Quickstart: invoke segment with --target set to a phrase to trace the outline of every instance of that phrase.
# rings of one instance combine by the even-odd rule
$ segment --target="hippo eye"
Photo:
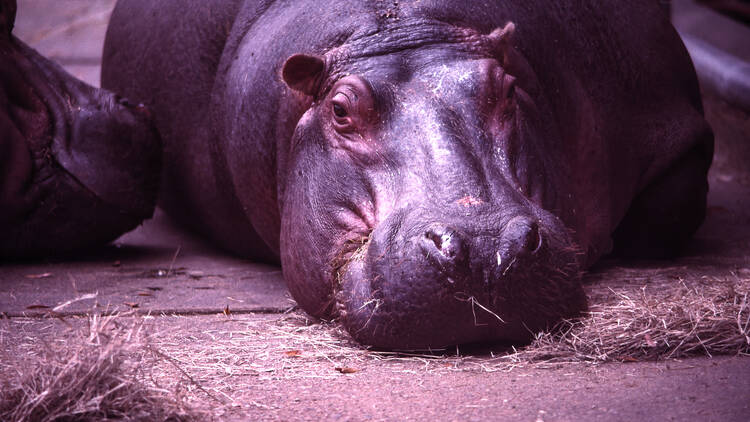
[[[338,131],[347,131],[353,129],[353,124],[354,122],[350,112],[351,106],[349,98],[345,93],[338,93],[331,99],[331,109],[333,116],[333,122]]]
[[[325,103],[324,108],[326,119],[337,134],[350,140],[359,140],[370,127],[373,119],[374,109],[371,89],[367,83],[359,77],[351,75],[343,78],[331,89],[332,95]]]
[[[332,106],[334,115],[339,118],[343,118],[347,117],[348,114],[346,110],[342,105],[334,102]]]

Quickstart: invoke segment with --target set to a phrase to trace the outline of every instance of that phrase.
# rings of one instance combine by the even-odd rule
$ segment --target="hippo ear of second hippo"
[[[509,22],[502,28],[497,28],[488,35],[494,46],[495,50],[503,55],[504,61],[507,60],[507,54],[509,49],[512,48],[513,38],[516,28],[514,22]]]
[[[325,72],[325,63],[322,57],[312,55],[300,54],[295,54],[288,58],[283,66],[282,73],[282,77],[285,83],[292,89],[312,96],[316,95]]]
[[[0,35],[9,35],[13,28],[17,9],[16,0],[0,0]]]

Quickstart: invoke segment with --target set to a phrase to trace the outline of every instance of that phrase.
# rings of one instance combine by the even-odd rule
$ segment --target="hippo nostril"
[[[529,226],[525,236],[523,249],[533,254],[537,252],[542,247],[543,241],[541,234],[540,234],[538,225],[536,222],[532,222]]]
[[[437,250],[442,252],[443,248],[443,240],[442,236],[439,235],[433,231],[429,231],[425,233],[425,238],[432,242],[434,242],[433,243]]]
[[[543,239],[539,230],[538,222],[522,217],[517,217],[509,222],[506,227],[504,237],[517,246],[512,248],[518,253],[529,253],[533,254],[539,251],[543,245]]]
[[[441,226],[437,226],[430,229],[424,233],[424,237],[422,243],[423,247],[428,253],[433,252],[437,252],[443,257],[452,261],[457,259],[462,253],[463,246],[459,235],[453,230],[449,228]]]

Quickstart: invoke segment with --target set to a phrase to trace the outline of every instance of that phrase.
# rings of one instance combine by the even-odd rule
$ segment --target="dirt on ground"
[[[657,420],[743,421],[750,416],[750,359],[739,357],[697,358],[667,361],[596,364],[583,363],[527,363],[504,359],[507,349],[456,349],[433,355],[404,355],[369,352],[352,343],[336,326],[308,321],[300,313],[281,315],[154,316],[145,318],[118,317],[120,326],[138,325],[142,350],[159,352],[149,360],[139,361],[146,369],[142,376],[145,384],[169,392],[170,397],[184,397],[189,407],[222,420],[515,420],[544,421],[577,420]],[[7,367],[17,359],[33,361],[35,355],[56,343],[65,348],[76,347],[75,332],[90,323],[86,317],[41,320],[14,318],[1,322],[3,366],[5,373],[21,366]]]

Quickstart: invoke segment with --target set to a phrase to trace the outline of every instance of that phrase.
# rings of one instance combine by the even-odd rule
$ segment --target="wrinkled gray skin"
[[[155,205],[161,154],[160,140],[147,111],[110,92],[92,87],[74,78],[58,66],[40,55],[11,34],[16,13],[16,0],[0,0],[0,260],[76,253],[84,249],[107,243],[151,216]]]
[[[613,249],[622,255],[669,256],[695,231],[705,215],[706,173],[712,157],[712,134],[703,117],[695,76],[686,51],[655,1],[398,1],[317,2],[313,1],[185,1],[181,3],[134,0],[117,4],[104,45],[103,86],[151,106],[166,147],[161,204],[171,215],[237,253],[267,261],[280,260],[290,292],[306,312],[324,318],[337,317],[357,341],[380,348],[426,349],[479,341],[525,342],[534,333],[586,309],[579,272]]]

